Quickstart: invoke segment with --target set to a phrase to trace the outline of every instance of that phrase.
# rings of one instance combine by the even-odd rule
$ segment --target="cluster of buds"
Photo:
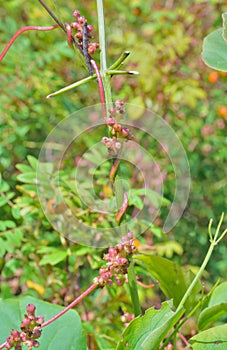
[[[125,109],[124,106],[125,102],[121,100],[116,100],[115,103],[115,107],[110,109],[110,112],[109,110],[111,117],[115,117],[120,114],[121,114],[121,115],[125,113]]]
[[[101,286],[108,285],[112,286],[114,280],[118,286],[122,285],[127,279],[127,269],[130,263],[129,258],[137,251],[134,245],[133,234],[129,232],[127,237],[123,237],[122,242],[118,244],[114,247],[110,247],[107,254],[104,254],[104,258],[107,262],[105,267],[101,267],[99,271],[99,276],[95,277],[94,282],[95,283]]]
[[[108,148],[108,152],[114,155],[117,154],[121,147],[121,143],[117,141],[117,138],[115,137],[111,138],[105,137],[103,137],[101,142]]]
[[[112,134],[118,136],[116,137],[122,138],[127,140],[131,140],[134,139],[134,135],[130,132],[129,128],[125,127],[118,123],[115,122],[117,121],[113,118],[110,118],[107,123],[108,125],[112,127]]]
[[[10,335],[7,339],[5,347],[7,348],[5,349],[11,349],[13,348],[17,350],[21,350],[22,348],[22,344],[26,345],[29,348],[27,349],[38,348],[40,344],[37,340],[41,335],[41,326],[45,319],[41,316],[35,316],[35,310],[36,308],[34,304],[28,304],[26,308],[27,314],[25,314],[20,326],[21,332],[20,332],[16,330],[12,330]]]
[[[112,134],[118,136],[116,137],[122,138],[128,140],[130,140],[134,138],[133,134],[130,131],[127,127],[124,127],[115,120],[120,120],[119,116],[125,113],[124,105],[124,101],[118,100],[116,100],[115,103],[115,107],[110,109],[109,111],[110,113],[107,123],[112,129]]]
[[[73,16],[78,20],[75,22],[71,23],[71,28],[75,29],[76,32],[74,36],[80,46],[81,46],[82,50],[86,40],[87,42],[87,46],[88,54],[90,55],[94,54],[97,49],[99,48],[99,44],[97,43],[90,43],[88,39],[92,38],[92,34],[93,26],[89,24],[87,24],[87,21],[85,17],[80,15],[80,13],[77,9],[73,12]]]

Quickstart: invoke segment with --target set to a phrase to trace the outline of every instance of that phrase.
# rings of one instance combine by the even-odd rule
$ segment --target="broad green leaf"
[[[39,263],[40,266],[48,264],[53,265],[55,265],[64,260],[66,260],[65,259],[67,255],[67,251],[59,251],[47,255],[42,258]]]
[[[219,304],[223,302],[226,302],[227,304],[227,282],[223,282],[225,283],[220,284],[213,292],[209,301],[209,306],[213,306]]]
[[[227,348],[227,324],[215,327],[206,330],[200,333],[193,337],[189,340],[192,345],[192,349],[195,350],[216,350],[214,349],[221,350],[226,350]]]
[[[227,12],[222,14],[223,24],[223,30],[222,35],[225,42],[227,42]]]
[[[201,313],[198,320],[199,329],[203,330],[206,326],[212,322],[214,322],[220,318],[222,316],[227,315],[227,303],[220,303],[220,304],[205,308]]]
[[[222,28],[221,28],[209,34],[205,39],[204,38],[202,57],[205,63],[212,68],[223,71],[227,71],[227,42],[224,41],[222,34]]]
[[[118,345],[117,350],[127,350],[125,349],[134,350],[154,350],[158,349],[161,343],[170,329],[176,324],[182,315],[184,311],[183,309],[176,313],[171,310],[172,306],[172,301],[169,301],[162,303],[162,308],[158,310],[153,307],[147,310],[146,311],[144,316],[139,316],[133,320],[125,330],[122,335],[122,339]]]
[[[186,291],[193,280],[195,276],[194,275],[189,268],[182,267],[173,262],[161,257],[157,256],[139,255],[135,259],[144,263],[148,271],[159,281],[161,289],[165,295],[172,299],[175,307],[177,307]],[[185,304],[186,309],[190,308],[196,304],[196,296],[203,286],[198,281]]]
[[[204,309],[201,313],[199,317],[198,323],[200,329],[204,329],[209,323],[214,322],[224,315],[227,315],[227,282],[224,282],[214,289],[214,290],[209,301],[208,307]]]
[[[85,338],[83,333],[80,318],[76,311],[71,310],[51,324],[43,328],[42,335],[38,340],[40,344],[39,350],[59,350],[63,349],[72,350],[87,350]],[[23,297],[23,298],[0,300],[0,310],[1,320],[5,320],[1,323],[0,344],[4,342],[9,335],[11,330],[15,329],[19,330],[20,324],[24,314],[26,311],[26,304],[32,303],[36,305],[36,315],[42,315],[45,321],[60,312],[63,308],[63,307],[49,303],[30,297]],[[28,347],[23,347],[24,350]]]

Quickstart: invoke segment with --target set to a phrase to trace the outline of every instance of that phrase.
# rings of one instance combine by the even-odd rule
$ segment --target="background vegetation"
[[[221,12],[227,11],[227,3],[218,1],[159,1],[125,0],[121,1],[107,1],[105,6],[109,65],[125,50],[132,51],[126,68],[140,71],[140,76],[130,78],[122,76],[113,77],[114,97],[151,109],[168,121],[180,138],[186,150],[190,165],[192,183],[189,201],[183,216],[175,228],[167,236],[161,233],[162,214],[155,223],[155,227],[139,238],[138,247],[177,261],[182,265],[192,265],[195,269],[200,265],[207,248],[207,225],[210,217],[218,218],[226,205],[227,190],[226,183],[226,127],[227,115],[226,90],[227,74],[213,71],[205,66],[201,59],[202,42],[205,36],[221,25]],[[0,115],[1,123],[0,170],[2,174],[0,192],[0,298],[24,294],[35,296],[64,305],[73,300],[94,276],[101,263],[102,251],[73,244],[61,237],[49,224],[40,207],[33,181],[35,164],[42,144],[48,134],[57,123],[76,110],[98,102],[98,90],[95,82],[53,99],[46,100],[46,95],[87,75],[75,52],[68,47],[63,33],[59,30],[47,33],[26,33],[16,41],[1,65],[0,87],[1,91]],[[90,334],[89,343],[103,348],[110,342],[113,333],[116,342],[116,330],[122,328],[121,313],[133,311],[122,287],[107,291],[98,290],[79,307],[86,331]],[[53,22],[38,3],[19,0],[9,0],[0,9],[1,49],[16,31],[24,25],[49,25]],[[71,14],[76,6],[96,28],[97,24],[95,2],[91,0],[77,4],[73,1],[54,0],[47,2],[63,22],[71,22]],[[227,267],[226,257],[227,249],[224,241],[215,251],[205,279],[210,282],[226,277]],[[156,154],[156,160],[160,162],[163,172],[168,173],[164,185],[165,197],[171,199],[174,180],[173,170],[168,163]],[[153,304],[158,305],[163,298],[156,286],[151,290],[139,289],[143,307]],[[141,267],[141,273],[146,283],[151,282]],[[110,339],[104,338],[107,329]],[[106,310],[111,311],[107,317]]]

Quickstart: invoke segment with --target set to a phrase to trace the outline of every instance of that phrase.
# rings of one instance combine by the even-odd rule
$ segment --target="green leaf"
[[[23,173],[18,175],[17,178],[20,181],[26,183],[32,184],[37,183],[36,173],[34,172],[26,172],[28,173]]]
[[[212,322],[214,322],[224,315],[227,315],[227,303],[222,303],[220,304],[205,308],[201,313],[199,317],[198,322],[199,329],[203,330],[206,326]]]
[[[20,209],[16,207],[13,207],[11,210],[12,215],[15,219],[19,219],[20,217]]]
[[[225,283],[220,284],[213,292],[209,301],[209,306],[213,306],[219,304],[223,302],[227,302],[227,282],[223,282]]]
[[[43,257],[40,261],[39,264],[40,266],[48,264],[53,265],[55,265],[64,260],[66,260],[65,259],[67,255],[67,251],[57,251],[59,252],[52,253]]]
[[[30,166],[23,164],[18,164],[17,163],[16,168],[22,172],[23,173],[28,173],[33,172],[33,170]]]
[[[140,255],[135,257],[135,260],[143,262],[145,265],[147,270],[159,281],[161,289],[165,295],[172,299],[176,308],[178,306],[183,296],[193,280],[195,276],[194,275],[189,268],[182,267],[173,262],[161,257],[157,256]],[[196,303],[196,296],[202,287],[201,283],[199,281],[195,286],[191,293],[189,298],[184,305],[186,309],[193,307]]]
[[[192,349],[197,350],[216,350],[214,349],[221,350],[226,350],[227,348],[227,324],[226,324],[224,325],[223,325],[211,328],[200,333],[193,337],[189,340],[192,345]]]
[[[34,170],[36,170],[38,161],[36,158],[30,155],[28,155],[27,158],[29,163]]]
[[[154,350],[158,349],[161,343],[170,329],[176,324],[183,314],[184,310],[180,310],[177,314],[171,310],[172,306],[172,301],[163,302],[161,310],[157,310],[153,307],[147,310],[146,311],[144,316],[139,316],[132,321],[123,333],[122,339],[118,345],[117,350],[124,350],[128,349],[133,350]]]
[[[221,28],[209,34],[205,39],[204,38],[202,57],[205,63],[212,68],[223,71],[227,71],[227,44],[224,40],[222,36],[222,28]]]
[[[209,323],[214,322],[220,318],[222,316],[227,314],[227,282],[225,282],[221,284],[216,288],[214,290],[209,301],[208,307],[203,310],[200,315],[198,321],[199,329],[204,329]]]
[[[7,199],[4,197],[0,197],[0,207],[5,206],[3,205],[7,204]]]
[[[78,349],[83,350],[87,350],[85,337],[83,333],[80,319],[77,312],[73,310],[70,310],[64,315],[43,329],[41,337],[38,340],[40,344],[39,350],[55,350],[59,349],[76,350]],[[22,297],[22,298],[3,300],[0,301],[0,312],[1,318],[5,322],[1,322],[0,343],[3,343],[10,334],[11,329],[19,329],[20,324],[24,313],[26,313],[26,304],[33,303],[36,307],[36,315],[42,315],[46,321],[47,320],[61,311],[63,307],[45,302],[31,297]]]

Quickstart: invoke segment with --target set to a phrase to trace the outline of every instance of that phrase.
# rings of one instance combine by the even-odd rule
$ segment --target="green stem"
[[[103,1],[101,0],[97,0],[98,23],[99,31],[99,41],[101,50],[100,53],[100,72],[102,79],[104,89],[105,93],[105,98],[107,110],[108,110],[113,107],[112,106],[112,98],[110,80],[111,77],[107,75],[107,66],[106,53],[105,32],[104,14],[103,5]]]
[[[110,70],[114,70],[119,68],[124,62],[126,59],[130,54],[130,52],[129,51],[125,51],[117,60],[116,62],[109,67]]]
[[[134,71],[130,70],[126,71],[122,70],[112,70],[108,69],[106,73],[111,76],[116,75],[138,75],[139,73],[138,71]]]
[[[79,86],[84,84],[93,80],[97,77],[96,74],[92,74],[94,75],[85,78],[76,82],[61,89],[55,92],[48,95],[47,98],[50,98],[70,90],[75,88]]]
[[[202,275],[202,274],[204,271],[206,266],[209,261],[212,254],[214,248],[216,244],[212,241],[209,248],[205,258],[197,274],[189,287],[183,297],[180,303],[177,308],[176,312],[178,312],[184,305],[186,301],[190,295],[192,290],[195,286],[198,281]]]
[[[107,66],[106,54],[105,31],[104,15],[103,4],[103,0],[97,0],[98,23],[99,31],[99,41],[101,50],[100,55],[100,72],[103,84],[105,95],[106,108],[108,112],[108,110],[113,107],[111,88],[110,81],[111,77],[108,73]],[[133,263],[131,263],[129,269],[128,268],[129,274],[129,281],[130,279],[129,285],[130,293],[135,314],[135,315],[139,315],[141,312],[138,295],[135,273]],[[115,183],[115,189],[117,205],[118,209],[122,205],[124,194],[122,183],[120,178]],[[120,62],[120,65],[128,55],[128,53],[124,53],[120,60],[111,67],[114,71]],[[122,233],[127,235],[127,227],[124,223],[122,226]]]
[[[212,224],[212,220],[211,219],[208,228],[208,230],[210,238],[210,246],[207,253],[205,258],[197,274],[189,287],[186,292],[177,308],[176,312],[180,310],[184,305],[186,301],[190,295],[192,290],[193,289],[200,278],[202,274],[205,269],[207,264],[209,261],[213,251],[216,245],[217,245],[227,232],[227,230],[224,230],[224,231],[218,239],[219,232],[224,218],[224,214],[223,212],[221,216],[215,233],[213,237],[212,235],[211,228]]]
[[[128,281],[130,293],[131,298],[134,312],[135,317],[136,316],[140,315],[142,311],[141,310],[138,293],[137,285],[136,280],[136,276],[134,267],[134,263],[132,260],[128,269]]]

